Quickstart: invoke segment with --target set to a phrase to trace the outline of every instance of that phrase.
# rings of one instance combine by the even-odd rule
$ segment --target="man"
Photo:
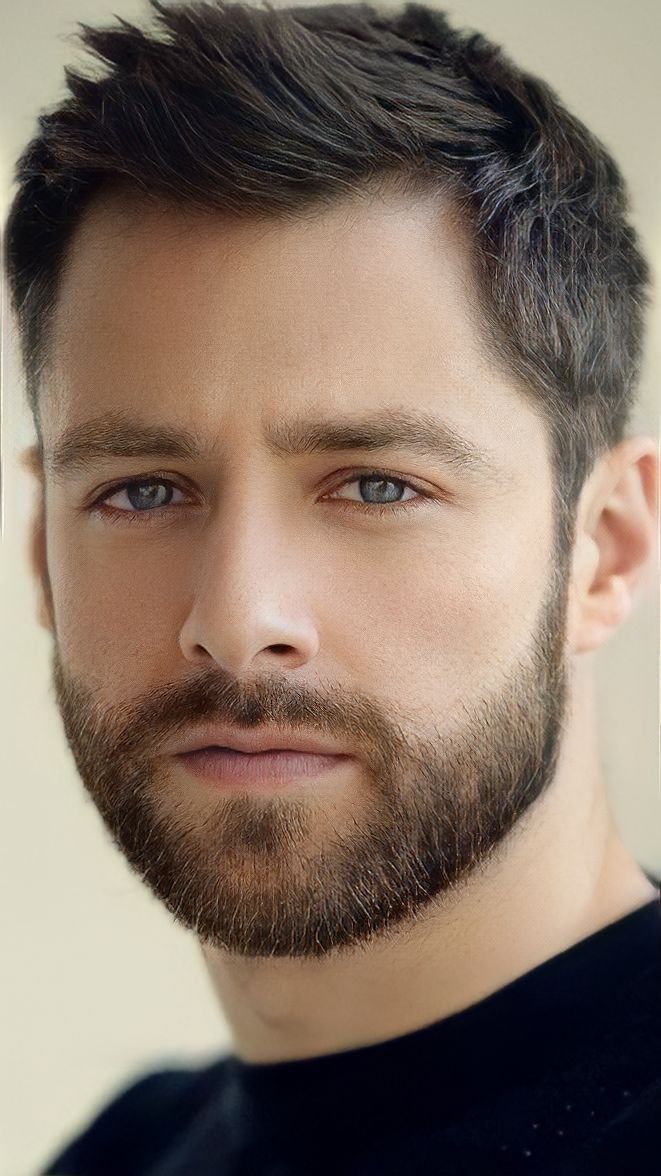
[[[483,38],[453,31],[443,15],[416,4],[388,13],[363,4],[267,10],[213,3],[169,7],[151,0],[156,26],[83,27],[83,42],[110,66],[103,78],[67,73],[70,97],[45,116],[19,163],[5,251],[38,441],[27,457],[42,489],[30,542],[42,624],[52,633],[55,699],[79,773],[119,850],[180,923],[195,933],[233,1035],[232,1051],[209,1066],[153,1072],[124,1088],[46,1170],[68,1176],[301,1173],[657,1173],[661,1148],[661,913],[657,883],[625,849],[609,809],[596,737],[592,656],[623,624],[653,558],[657,464],[654,439],[628,435],[649,273],[628,223],[623,182],[611,157],[542,82],[520,72]]]

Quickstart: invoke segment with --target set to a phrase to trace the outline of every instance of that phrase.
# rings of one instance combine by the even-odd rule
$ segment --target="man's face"
[[[74,239],[55,318],[53,369],[42,403],[46,521],[43,591],[53,617],[53,686],[79,774],[123,854],[161,901],[203,941],[242,955],[313,957],[353,946],[430,912],[449,890],[485,864],[552,781],[566,707],[565,627],[567,579],[553,546],[551,470],[544,425],[529,405],[488,362],[461,234],[433,205],[392,200],[343,206],[287,225],[160,210],[112,197],[91,206]],[[331,772],[259,791],[200,780],[173,753],[178,740],[204,721],[257,733],[266,726],[331,738],[349,756]],[[446,426],[456,445],[424,451],[407,441],[361,449],[350,438],[285,456],[267,447],[267,434],[297,421],[347,425],[386,413],[432,418]],[[140,450],[56,467],[51,458],[67,436],[92,440],[92,421],[112,412],[149,426],[196,434],[199,454]],[[134,435],[117,426],[114,440]]]

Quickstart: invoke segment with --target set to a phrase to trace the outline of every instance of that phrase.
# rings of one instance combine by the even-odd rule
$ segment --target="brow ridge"
[[[283,459],[321,453],[357,450],[377,452],[393,449],[405,449],[425,457],[436,458],[473,476],[492,477],[500,472],[492,455],[431,412],[387,409],[358,418],[312,420],[303,417],[272,422],[265,431],[264,443],[268,453]],[[150,423],[120,410],[113,410],[70,427],[45,458],[45,467],[57,480],[86,470],[101,458],[166,457],[190,461],[206,456],[209,450],[202,437],[185,427]]]

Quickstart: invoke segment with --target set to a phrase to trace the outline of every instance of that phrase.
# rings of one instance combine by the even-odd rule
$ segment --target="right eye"
[[[148,522],[155,518],[163,517],[163,513],[172,509],[171,500],[173,491],[184,493],[174,482],[157,477],[150,477],[128,480],[118,484],[105,491],[89,508],[91,512],[97,512],[113,521],[131,521]],[[129,502],[129,509],[108,505],[109,500],[125,494]],[[161,489],[165,487],[165,497]]]

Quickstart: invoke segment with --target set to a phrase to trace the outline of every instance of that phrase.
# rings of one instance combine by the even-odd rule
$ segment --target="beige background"
[[[210,1058],[227,1043],[226,1025],[211,993],[195,939],[178,927],[137,880],[110,844],[75,772],[50,690],[48,659],[51,637],[37,626],[24,546],[32,486],[16,465],[16,453],[33,438],[22,404],[20,380],[4,289],[2,479],[1,690],[3,918],[2,1069],[0,1097],[0,1176],[29,1176],[129,1077],[165,1061]],[[503,43],[517,61],[545,77],[612,150],[631,186],[634,220],[658,276],[661,265],[661,156],[658,150],[659,97],[658,66],[661,27],[656,0],[554,0],[463,0],[448,9],[458,23],[478,28]],[[659,763],[659,672],[658,561],[654,562],[634,616],[598,656],[603,759],[614,810],[625,839],[646,869],[661,872],[661,793]],[[114,13],[142,18],[144,6],[117,0],[0,0],[0,131],[2,148],[0,194],[4,222],[14,158],[33,132],[37,111],[63,95],[62,65],[80,56],[61,36],[74,31],[75,21],[108,22]],[[658,438],[661,345],[658,318],[649,333],[637,429]]]

